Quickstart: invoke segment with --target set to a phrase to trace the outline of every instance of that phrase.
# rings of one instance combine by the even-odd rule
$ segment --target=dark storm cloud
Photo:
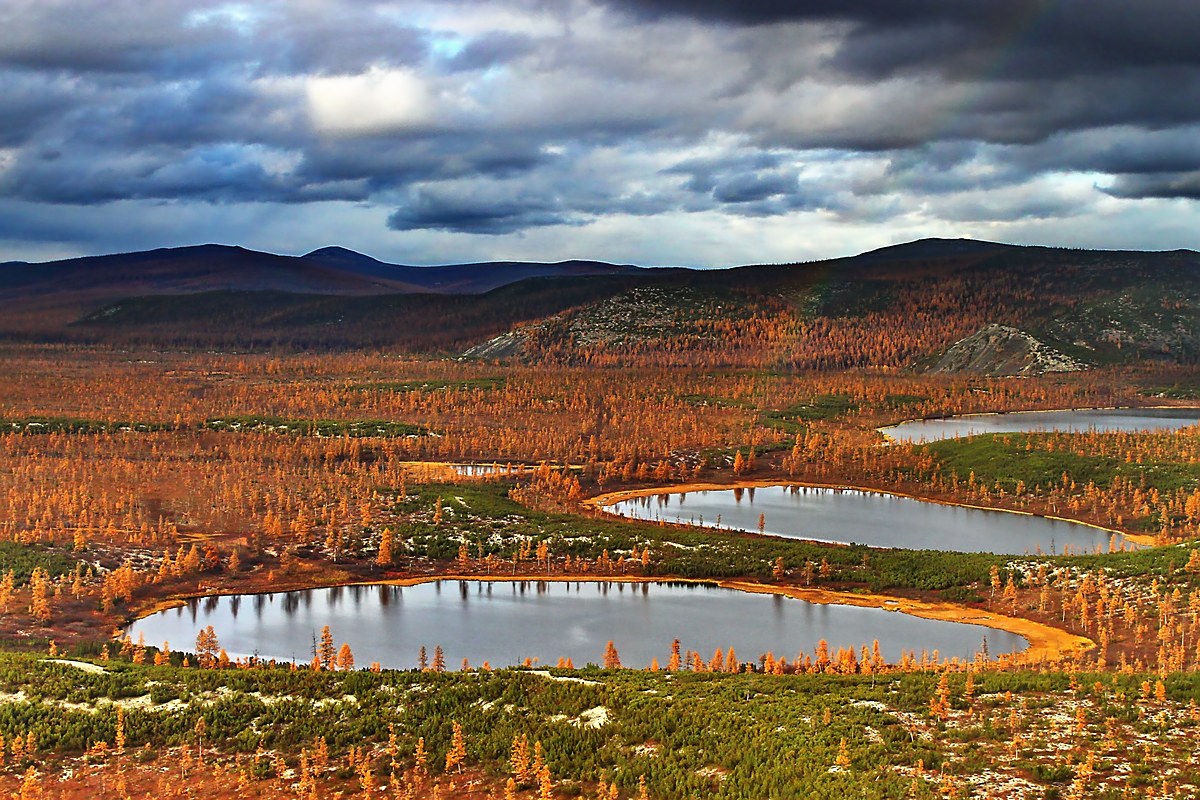
[[[725,2],[721,0],[613,0],[612,5],[644,18],[655,18],[665,16],[685,16],[744,25],[759,25],[781,22],[844,19],[882,23],[907,23],[934,18],[948,18],[975,17],[994,4],[965,0],[958,2],[943,2],[939,0],[785,0],[745,0],[741,2]],[[1013,9],[1038,4],[1019,0],[1005,0]]]
[[[67,82],[56,77],[35,74],[9,75],[4,89],[0,91],[3,101],[0,105],[0,146],[15,146],[23,144],[49,124],[70,110],[78,95]]]
[[[1200,6],[1190,0],[1148,0],[1133,6],[1126,0],[812,0],[729,2],[718,0],[609,0],[609,5],[643,19],[682,17],[736,25],[819,22],[845,22],[854,27],[834,61],[842,67],[880,76],[912,65],[963,65],[974,73],[980,57],[1001,59],[990,66],[1027,75],[1114,68],[1130,65],[1200,64],[1200,48],[1196,48],[1194,33],[1200,23]]]
[[[1153,130],[1147,130],[1126,125],[1113,128],[1101,128],[1054,136],[1033,147],[1009,149],[1003,156],[1005,161],[1029,173],[1058,169],[1066,169],[1113,174],[1136,174],[1185,172],[1200,166],[1200,125]]]
[[[564,211],[557,199],[534,194],[493,194],[486,196],[467,191],[427,190],[417,190],[406,205],[392,213],[388,219],[388,226],[394,230],[403,231],[429,229],[462,233],[499,235],[536,227],[581,222]]]
[[[778,119],[768,114],[751,118],[761,142],[792,147],[836,147],[871,150],[903,149],[940,139],[970,139],[1003,144],[1030,144],[1063,131],[1124,124],[1163,126],[1186,124],[1200,120],[1200,52],[1193,33],[1200,28],[1200,4],[1189,0],[1156,0],[1132,5],[1124,0],[825,0],[775,3],[728,3],[682,0],[610,0],[611,5],[643,20],[692,19],[715,25],[747,26],[746,41],[773,40],[772,31],[784,25],[794,32],[812,24],[834,25],[843,34],[831,38],[817,70],[792,74],[792,92],[781,86]],[[804,102],[808,95],[793,88],[807,80],[843,85],[852,90],[870,87],[869,98],[840,124],[823,120],[828,106],[816,105],[805,113],[791,106]],[[779,44],[761,62],[780,58]]]
[[[818,209],[857,222],[931,213],[943,222],[1064,218],[1089,212],[1088,202],[1195,197],[1200,162],[1200,2],[1180,0],[827,0],[729,3],[712,0],[444,0],[278,2],[11,0],[0,5],[0,200],[22,201],[26,219],[42,206],[49,221],[64,204],[92,210],[122,201],[286,205],[347,201],[389,216],[388,229],[493,235],[667,214],[766,219]],[[1033,197],[1062,176],[1077,177],[1071,192]]]
[[[1161,174],[1123,175],[1107,190],[1112,196],[1126,198],[1155,198],[1200,200],[1200,169],[1185,173]]]

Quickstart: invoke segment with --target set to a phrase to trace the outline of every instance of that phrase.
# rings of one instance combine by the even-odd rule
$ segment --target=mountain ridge
[[[1200,255],[1192,251],[1100,251],[1018,246],[977,240],[923,239],[825,261],[712,269],[650,268],[593,261],[531,262],[497,261],[427,267],[393,265],[339,246],[323,247],[301,256],[279,255],[215,244],[0,267],[0,337],[8,339],[222,347],[394,348],[402,351],[616,366],[629,356],[665,364],[755,364],[800,369],[915,366],[992,323],[1010,327],[1081,363],[1100,365],[1144,359],[1190,362],[1200,357]],[[1022,349],[1014,337],[999,350]]]

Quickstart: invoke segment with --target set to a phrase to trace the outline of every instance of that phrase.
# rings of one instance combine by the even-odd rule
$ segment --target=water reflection
[[[1200,409],[1164,408],[1160,409],[1091,409],[1071,411],[1024,412],[973,415],[941,419],[915,420],[880,430],[893,439],[913,442],[930,441],[989,433],[1010,433],[1053,430],[1065,432],[1102,432],[1156,430],[1177,430],[1184,427],[1200,424]]]
[[[448,466],[460,477],[492,477],[515,476],[532,472],[538,467],[524,464],[498,463],[485,464],[477,463],[449,464]],[[551,469],[561,469],[555,466]]]
[[[778,536],[879,547],[1007,554],[1070,553],[1080,554],[1134,545],[1121,536],[1080,524],[1034,516],[945,505],[877,492],[797,486],[768,486],[743,494],[740,489],[689,492],[686,506],[675,493],[631,498],[605,507],[608,512],[636,519],[702,525],[705,519],[720,519],[720,528],[756,532]]]
[[[190,649],[199,630],[211,624],[230,656],[251,655],[308,662],[323,625],[329,625],[337,642],[349,643],[360,665],[378,661],[388,667],[415,668],[421,646],[430,654],[441,645],[448,665],[458,666],[465,657],[471,664],[514,665],[529,659],[548,665],[569,657],[576,666],[602,662],[606,642],[613,639],[626,666],[647,667],[653,657],[666,664],[673,638],[706,659],[716,649],[734,647],[744,660],[754,660],[769,651],[792,660],[801,650],[811,654],[819,640],[826,639],[831,648],[867,646],[877,639],[886,658],[897,661],[903,651],[938,650],[945,656],[973,657],[986,634],[992,655],[1023,649],[1027,643],[1018,636],[973,625],[921,619],[878,609],[816,604],[778,596],[752,594],[697,584],[517,581],[506,585],[474,581],[440,581],[411,587],[367,586],[302,591],[254,597],[255,615],[232,613],[237,597],[209,598],[135,622],[128,632],[152,642],[168,641],[177,649]]]

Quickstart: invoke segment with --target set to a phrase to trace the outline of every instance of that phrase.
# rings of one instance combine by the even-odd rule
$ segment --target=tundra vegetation
[[[224,348],[217,333],[165,339],[151,327],[108,342],[90,329],[35,341],[11,335],[0,350],[0,790],[19,798],[100,796],[557,798],[968,797],[1194,797],[1200,789],[1193,753],[1200,710],[1200,428],[1170,433],[999,434],[924,444],[885,441],[876,428],[905,419],[979,412],[1195,402],[1193,363],[1127,357],[1119,336],[1090,370],[1011,378],[902,369],[1027,301],[1028,285],[1006,284],[974,301],[977,274],[965,271],[930,295],[884,281],[748,299],[696,283],[687,314],[663,303],[663,288],[612,286],[612,296],[519,328],[520,357],[506,361],[441,357],[461,344],[447,333],[430,348],[314,350],[285,337],[265,348]],[[449,665],[436,646],[417,670],[385,670],[326,630],[305,663],[230,657],[214,629],[189,642],[135,642],[118,633],[129,620],[185,598],[367,582],[427,579],[438,575],[586,579],[710,579],[838,598],[916,600],[959,618],[1002,616],[1052,642],[1026,656],[945,661],[926,653],[888,664],[867,648],[845,651],[815,641],[802,652],[692,653],[684,630],[651,665],[622,662],[620,634],[587,665]],[[1063,517],[1144,538],[1142,550],[1026,556],[874,549],[611,518],[586,501],[600,494],[700,484],[799,483],[868,487],[927,499]],[[1053,286],[1040,331],[1054,331],[1074,301]],[[468,300],[437,300],[468,315]],[[451,464],[489,466],[465,476]]]

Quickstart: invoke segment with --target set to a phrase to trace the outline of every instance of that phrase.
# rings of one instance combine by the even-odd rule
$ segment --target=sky
[[[164,0],[5,0],[0,5],[0,261],[46,259],[216,242],[293,255],[336,244],[401,264],[585,258],[649,265],[717,266],[813,260],[932,235],[1075,247],[1146,249],[1200,248],[1200,3],[1193,0],[746,0],[524,0],[171,2]]]

